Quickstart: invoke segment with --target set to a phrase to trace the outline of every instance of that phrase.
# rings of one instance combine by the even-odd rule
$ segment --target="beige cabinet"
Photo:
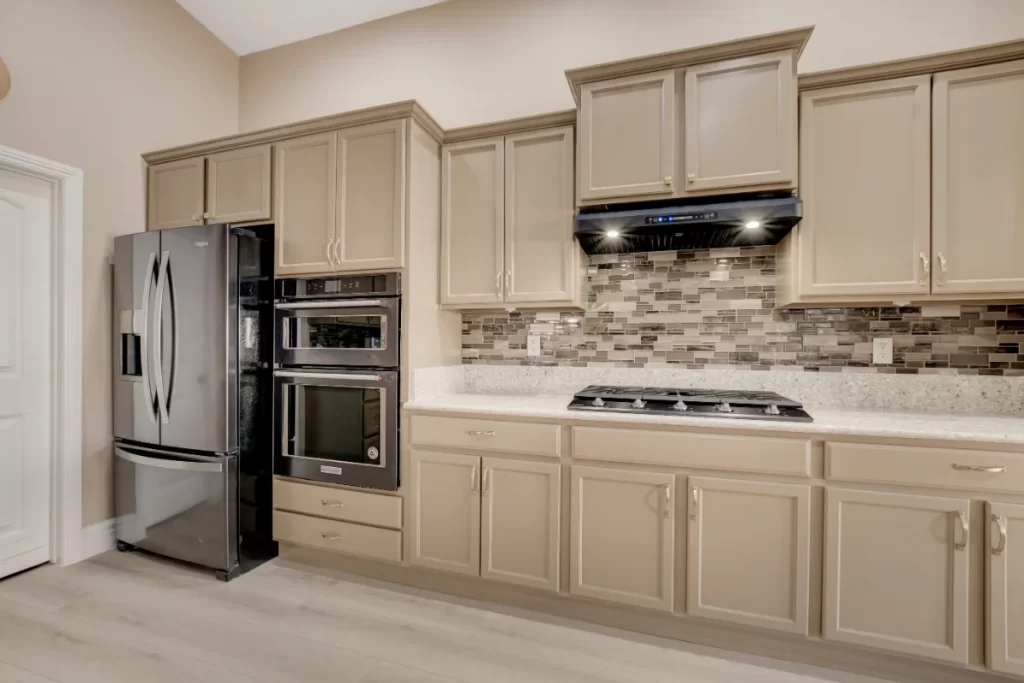
[[[808,631],[810,544],[810,486],[697,477],[688,479],[689,526],[687,564],[687,613],[692,616],[704,617],[805,635]]]
[[[573,466],[571,470],[571,515],[570,592],[575,595],[668,611],[673,609],[674,559],[674,475],[666,473],[591,467]]]
[[[1024,541],[1024,505],[1015,505],[1004,503],[989,503],[987,507],[988,541],[986,551],[988,572],[987,591],[988,600],[987,619],[988,666],[997,671],[1020,676],[1024,674]]]
[[[969,500],[830,488],[826,492],[826,515],[823,636],[828,639],[965,664],[968,656],[968,630]]]
[[[209,223],[235,223],[271,219],[271,145],[260,145],[209,155],[206,159],[206,197],[207,209],[205,216]]]
[[[938,293],[1024,293],[1024,205],[1021,198],[1024,178],[1024,60],[936,74],[934,89],[933,247],[934,251],[933,290]]]
[[[410,455],[411,495],[410,531],[412,538],[410,562],[416,565],[476,576],[480,574],[480,458],[476,456],[420,451],[412,451]]]
[[[405,132],[407,124],[405,120],[394,120],[343,129],[337,133],[337,194],[336,227],[334,238],[335,265],[338,270],[394,269],[404,266],[404,246],[406,162]]]
[[[483,458],[482,489],[482,516],[481,575],[486,578],[557,591],[559,578],[560,508],[560,465],[556,463],[543,463],[496,458]]]
[[[773,53],[692,66],[685,70],[683,145],[686,173],[685,192],[693,192],[769,185],[794,186],[797,179],[797,132],[795,60],[791,51]]]
[[[337,168],[337,133],[330,132],[287,140],[276,144],[274,148],[274,194],[276,245],[275,274],[279,276],[324,273],[334,271],[335,199]]]
[[[676,75],[674,69],[583,84],[580,89],[578,124],[578,198],[582,201],[618,197],[671,195],[675,190]]]
[[[148,230],[157,230],[203,224],[205,207],[204,194],[205,161],[203,157],[182,160],[151,165],[148,170]]]

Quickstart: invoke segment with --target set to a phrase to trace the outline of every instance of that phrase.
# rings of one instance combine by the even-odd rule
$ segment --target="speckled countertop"
[[[776,421],[624,414],[594,411],[571,411],[567,408],[571,395],[482,394],[478,393],[441,393],[418,398],[405,404],[404,409],[413,412],[451,412],[498,417],[548,418],[575,422],[596,422],[686,426],[725,429],[730,431],[773,432],[814,437],[841,436],[962,441],[1024,446],[1024,419],[1020,417],[912,412],[822,409],[807,408],[814,419],[812,423]]]

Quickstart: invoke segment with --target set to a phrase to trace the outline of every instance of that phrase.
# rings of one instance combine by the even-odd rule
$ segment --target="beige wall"
[[[87,525],[112,517],[110,461],[111,425],[111,267],[107,264],[113,236],[145,230],[144,165],[139,155],[146,151],[238,132],[238,58],[171,0],[0,0],[0,53],[10,68],[13,86],[10,95],[0,103],[0,143],[84,169],[85,213],[83,306],[84,346],[84,479],[83,522]]]
[[[799,66],[801,73],[956,49],[1024,37],[1024,3],[1020,0],[454,0],[434,6],[241,58],[240,129],[249,130],[410,98],[417,98],[445,127],[454,127],[569,108],[573,103],[563,73],[565,69],[808,25],[817,27]]]

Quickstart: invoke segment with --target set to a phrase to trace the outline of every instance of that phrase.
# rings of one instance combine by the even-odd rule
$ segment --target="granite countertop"
[[[811,423],[757,420],[728,420],[720,418],[679,417],[668,415],[642,415],[592,411],[570,411],[567,406],[572,397],[568,395],[445,393],[418,398],[405,404],[404,409],[413,412],[453,412],[500,417],[546,418],[578,422],[595,422],[685,426],[727,429],[731,431],[773,432],[814,436],[850,436],[965,441],[1024,446],[1024,417],[1002,416],[837,409],[807,409],[814,419]]]

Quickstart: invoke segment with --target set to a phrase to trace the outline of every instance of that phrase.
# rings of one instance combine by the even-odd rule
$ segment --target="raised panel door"
[[[1024,115],[1024,60],[1012,62],[936,74],[934,96],[933,240],[935,264],[932,281],[936,293],[1024,293]]]
[[[826,514],[823,636],[828,639],[965,664],[968,654],[968,596],[969,500],[828,488],[826,492]]]
[[[988,541],[986,548],[988,575],[987,587],[988,595],[988,635],[988,665],[996,671],[1019,676],[1024,675],[1024,541],[1024,506],[1004,503],[989,503],[987,507]]]
[[[810,560],[810,486],[692,477],[688,481],[689,527],[687,565],[687,614],[805,635],[808,633],[809,564]]]
[[[411,451],[411,532],[413,536],[410,563],[417,565],[475,576],[480,574],[480,458],[476,456],[420,451]]]
[[[204,224],[205,158],[198,157],[148,166],[148,230],[157,230]]]
[[[799,296],[836,296],[923,294],[929,293],[930,215],[930,76],[920,76],[810,91],[801,94],[801,196],[805,216],[798,227],[796,251]]]
[[[271,146],[267,144],[214,154],[207,157],[206,195],[207,199],[207,222],[230,223],[263,220],[269,220],[271,216]]]
[[[793,54],[785,51],[688,67],[685,73],[684,104],[685,111],[684,150],[686,170],[685,192],[783,184],[795,186],[797,179],[797,93]]]
[[[327,273],[335,270],[334,242],[335,235],[337,153],[337,133],[331,132],[287,140],[275,144],[274,177],[274,202],[276,241],[275,272],[277,276]]]

